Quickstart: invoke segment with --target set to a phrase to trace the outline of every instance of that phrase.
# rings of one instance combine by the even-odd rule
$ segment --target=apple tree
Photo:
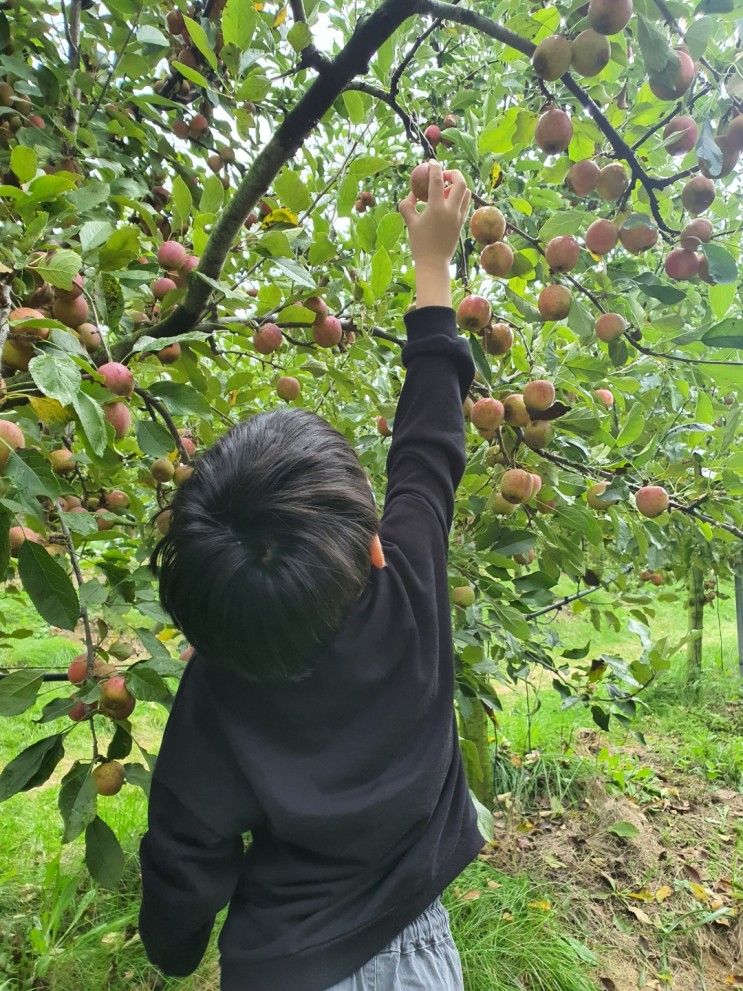
[[[425,198],[425,161],[433,156],[468,176],[476,206],[452,268],[458,321],[471,343],[478,374],[467,402],[469,464],[459,495],[450,562],[460,728],[472,788],[486,804],[491,798],[488,733],[499,706],[497,685],[546,667],[564,706],[586,705],[598,725],[635,724],[643,691],[684,647],[692,684],[698,680],[703,612],[739,558],[743,527],[743,453],[740,429],[741,350],[739,153],[743,147],[743,62],[736,0],[592,0],[588,5],[480,2],[476,10],[440,0],[366,0],[350,9],[336,0],[201,0],[175,8],[116,0],[67,0],[60,10],[40,0],[5,0],[0,16],[0,195],[4,236],[0,245],[0,562],[7,597],[26,595],[44,623],[78,637],[81,653],[62,674],[26,668],[0,676],[0,715],[15,718],[37,711],[38,739],[7,762],[0,776],[0,800],[43,784],[61,763],[60,809],[67,843],[85,834],[91,870],[101,883],[115,883],[121,858],[117,839],[98,812],[99,797],[147,785],[155,758],[136,742],[137,713],[146,702],[168,706],[189,651],[159,607],[146,559],[159,533],[167,531],[171,493],[187,480],[200,451],[241,418],[282,403],[301,404],[324,415],[354,443],[379,494],[401,381],[402,316],[413,301],[413,278],[398,203],[412,185]],[[587,612],[595,628],[622,630],[621,604],[640,643],[636,659],[563,646],[554,616],[563,607]],[[674,599],[689,620],[674,642],[652,636],[653,605],[658,596]],[[90,735],[89,759],[64,761],[68,734]]]

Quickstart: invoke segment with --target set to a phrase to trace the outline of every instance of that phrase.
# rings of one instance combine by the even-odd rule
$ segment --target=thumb
[[[416,209],[417,199],[415,195],[412,191],[404,199],[399,202],[398,207],[400,213],[403,217],[408,226],[417,213]]]

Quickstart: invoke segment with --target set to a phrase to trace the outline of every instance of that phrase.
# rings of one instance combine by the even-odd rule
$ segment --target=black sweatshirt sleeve
[[[150,786],[147,828],[139,847],[142,887],[138,930],[149,959],[166,975],[182,977],[192,973],[199,964],[208,943],[217,912],[229,902],[238,880],[244,853],[243,833],[248,831],[260,820],[257,801],[231,754],[229,743],[220,731],[220,716],[210,698],[208,686],[197,670],[198,654],[190,660],[182,676],[164,732]]]
[[[446,545],[453,517],[454,495],[465,469],[464,419],[462,405],[474,377],[474,365],[468,343],[457,332],[454,309],[430,305],[410,312],[404,317],[409,337],[401,355],[407,373],[394,420],[393,435],[387,462],[388,483],[381,529],[382,538],[404,547],[423,539],[443,536]]]

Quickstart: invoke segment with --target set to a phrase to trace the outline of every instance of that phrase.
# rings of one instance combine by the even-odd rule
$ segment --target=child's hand
[[[438,270],[449,265],[457,245],[460,233],[471,199],[471,193],[461,172],[457,170],[444,171],[438,161],[432,159],[429,165],[429,179],[428,200],[425,209],[419,213],[417,209],[417,197],[411,192],[398,206],[408,228],[413,257],[417,267],[428,267]]]

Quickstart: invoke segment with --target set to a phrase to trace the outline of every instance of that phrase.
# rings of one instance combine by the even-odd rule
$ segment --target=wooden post
[[[743,678],[743,564],[739,564],[735,574],[735,594],[736,612],[739,670],[741,678]]]
[[[702,674],[702,634],[704,623],[704,570],[698,563],[692,563],[688,573],[688,597],[687,608],[688,632],[699,631],[699,635],[690,641],[687,646],[686,687],[691,697],[697,698],[700,690]]]

